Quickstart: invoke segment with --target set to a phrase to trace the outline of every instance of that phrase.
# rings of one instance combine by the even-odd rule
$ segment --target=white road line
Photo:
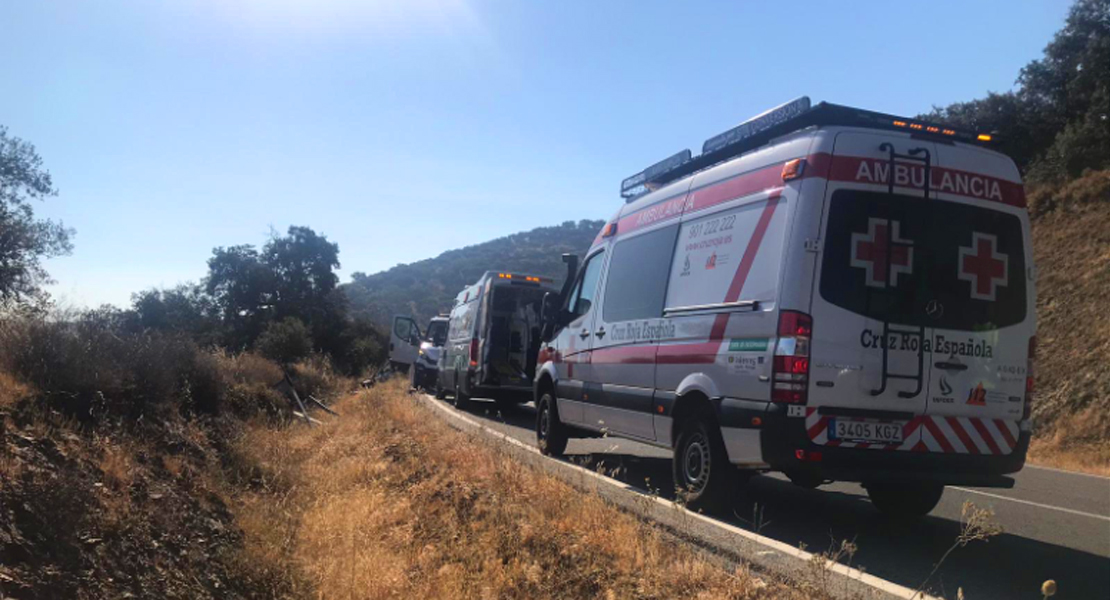
[[[958,490],[964,492],[970,493],[1027,505],[1066,513],[1110,522],[1110,516],[1106,516],[1067,508],[1054,506],[1026,500],[1014,498],[973,489],[954,486],[949,486],[950,489]]]
[[[1072,475],[1105,480],[1110,484],[1110,477],[1106,476],[1088,473],[1073,471],[1051,467],[1036,465],[1027,462],[1024,467],[1026,469],[1033,469],[1049,471],[1067,475]]]
[[[689,511],[685,507],[636,487],[616,480],[572,463],[560,461],[551,461],[556,465],[573,470],[607,484],[649,498],[671,510],[679,511],[687,517],[697,519],[705,524],[719,528],[797,559],[808,562],[812,560],[815,555],[790,545],[720,521],[696,512]],[[909,600],[943,600],[880,578],[836,562],[826,561],[826,566],[831,571],[893,596]],[[503,433],[490,428],[471,418],[426,395],[419,395],[425,404],[434,407],[452,418],[466,423],[498,439],[538,455],[542,455],[536,447]]]

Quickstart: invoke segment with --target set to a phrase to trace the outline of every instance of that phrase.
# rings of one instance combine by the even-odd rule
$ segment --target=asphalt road
[[[992,598],[1040,599],[1041,582],[1052,578],[1058,583],[1057,599],[1110,599],[1110,479],[1029,466],[1016,475],[1016,487],[1008,490],[948,487],[940,504],[930,515],[914,523],[897,523],[884,518],[870,504],[863,489],[857,484],[831,484],[812,491],[799,488],[778,475],[756,476],[738,495],[730,511],[713,517],[793,546],[801,545],[815,553],[840,545],[841,540],[853,541],[858,549],[850,564],[879,577],[915,589],[922,584],[959,534],[961,510],[965,500],[992,509],[1004,532],[986,542],[977,542],[955,550],[929,580],[928,591],[953,599],[959,586],[969,600]],[[649,487],[665,497],[673,496],[669,451],[626,440],[607,438],[571,440],[567,459],[592,468],[601,467],[621,481],[643,488]],[[474,400],[468,413],[492,429],[534,445],[534,408],[529,404],[504,415],[491,403]]]

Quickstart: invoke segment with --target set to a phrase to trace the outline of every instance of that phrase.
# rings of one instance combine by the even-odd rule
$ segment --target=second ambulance
[[[814,106],[804,97],[766,112],[706,141],[698,157],[685,150],[622,182],[625,204],[605,226],[579,267],[573,259],[565,290],[544,300],[546,334],[535,379],[538,442],[545,454],[562,454],[570,437],[608,433],[674,449],[674,482],[691,505],[710,506],[727,500],[736,472],[781,471],[800,486],[813,487],[832,481],[861,482],[877,509],[896,516],[922,515],[936,507],[946,485],[1012,487],[1010,474],[1022,469],[1030,436],[1029,415],[1035,346],[1034,278],[1029,221],[1020,174],[1011,159],[989,148],[990,136],[911,119],[825,103]]]

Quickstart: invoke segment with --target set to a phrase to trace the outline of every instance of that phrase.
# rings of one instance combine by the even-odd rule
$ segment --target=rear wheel
[[[912,483],[899,484],[891,483],[872,483],[865,486],[869,497],[876,508],[886,515],[897,518],[912,518],[924,516],[936,507],[942,496],[944,489],[944,485],[923,483],[916,484]]]
[[[537,406],[537,419],[536,424],[537,444],[542,454],[549,456],[563,456],[568,442],[569,436],[565,425],[561,423],[555,401],[551,392],[545,392],[541,397]]]
[[[672,465],[673,476],[676,489],[680,497],[690,508],[718,509],[727,503],[730,484],[735,477],[735,470],[729,462],[722,438],[715,424],[706,416],[694,415],[681,422]]]

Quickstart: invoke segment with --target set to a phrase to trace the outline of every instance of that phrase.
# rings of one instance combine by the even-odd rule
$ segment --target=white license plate
[[[895,422],[891,423],[885,423],[844,419],[832,419],[829,424],[828,438],[832,439],[873,443],[894,444],[903,442],[903,424]]]

